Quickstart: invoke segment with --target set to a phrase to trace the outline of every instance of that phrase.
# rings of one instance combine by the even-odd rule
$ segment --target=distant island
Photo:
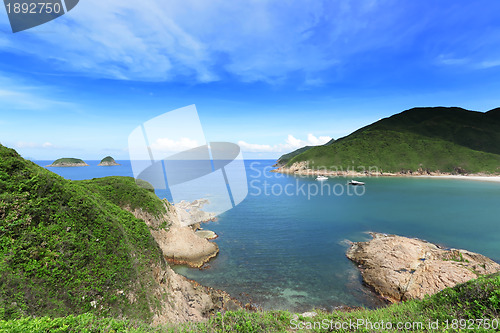
[[[55,160],[51,165],[47,165],[47,167],[75,167],[88,166],[88,164],[82,160],[81,159],[73,158],[62,158]]]
[[[468,174],[500,174],[500,108],[484,112],[471,111],[456,107],[420,107],[411,109],[373,123],[335,141],[333,140],[324,145],[311,147],[305,147],[280,157],[275,166],[279,167],[275,172],[307,174],[321,170],[328,172],[371,174],[399,175]]]
[[[121,164],[119,164],[115,161],[113,157],[109,156],[108,156],[104,158],[103,158],[99,164],[97,165],[100,166],[118,166]]]

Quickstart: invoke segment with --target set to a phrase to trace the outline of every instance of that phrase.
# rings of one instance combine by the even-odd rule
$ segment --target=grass
[[[126,204],[133,207],[139,207],[155,215],[160,214],[165,209],[161,200],[147,189],[137,186],[132,178],[112,177],[87,181],[69,181],[20,157],[15,151],[0,145],[0,318],[7,319],[46,315],[55,317],[82,314],[88,312],[105,316],[149,320],[156,302],[151,290],[154,283],[151,266],[166,265],[160,250],[144,221],[137,219],[119,206]],[[132,294],[136,300],[129,300]]]
[[[232,312],[218,313],[206,322],[200,323],[173,324],[155,327],[151,327],[141,322],[98,317],[93,314],[85,314],[52,319],[48,317],[36,318],[24,318],[16,320],[0,321],[0,331],[11,332],[120,332],[260,332],[292,332],[296,331],[307,332],[358,332],[391,331],[372,329],[384,322],[384,327],[403,325],[399,331],[407,332],[434,331],[447,332],[451,331],[474,332],[493,331],[488,325],[499,325],[500,299],[500,276],[496,274],[482,277],[454,287],[446,289],[432,296],[428,296],[423,300],[414,300],[373,310],[361,309],[350,311],[340,311],[328,312],[316,310],[318,316],[306,318],[287,311],[266,311],[250,312],[243,310]],[[431,325],[440,324],[437,328]]]
[[[133,210],[137,208],[140,208],[155,216],[158,216],[166,212],[164,202],[158,198],[154,192],[154,188],[148,183],[142,180],[136,180],[130,177],[110,176],[111,177],[96,178],[89,180],[76,181],[73,183],[84,185],[84,187],[101,196],[120,207],[128,206]]]

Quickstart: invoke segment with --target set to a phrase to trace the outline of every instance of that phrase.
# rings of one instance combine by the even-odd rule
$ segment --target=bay
[[[419,238],[448,247],[461,248],[483,254],[500,262],[500,184],[468,180],[394,177],[365,178],[366,185],[362,187],[347,186],[346,178],[331,178],[323,182],[316,181],[314,177],[300,177],[269,172],[274,161],[267,160],[246,161],[245,165],[250,193],[242,203],[219,216],[217,221],[204,224],[204,228],[215,231],[220,237],[216,240],[221,252],[204,271],[175,265],[174,270],[205,285],[224,290],[245,302],[253,302],[265,309],[285,309],[303,311],[318,307],[330,310],[339,305],[377,307],[383,304],[362,282],[358,268],[344,256],[349,244],[346,240],[361,241],[369,239],[368,231],[372,231]],[[68,179],[87,179],[114,175],[133,176],[129,161],[117,161],[123,165],[112,167],[97,167],[98,161],[87,161],[90,167],[47,168]],[[169,198],[169,191],[156,191],[159,196]],[[52,161],[36,161],[38,165],[47,166]]]

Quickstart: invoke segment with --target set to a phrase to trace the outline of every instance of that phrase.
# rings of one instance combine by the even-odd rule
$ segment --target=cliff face
[[[476,278],[481,275],[490,274],[500,271],[500,265],[485,256],[464,250],[454,249],[443,249],[433,244],[421,240],[385,234],[371,233],[373,239],[367,242],[353,243],[347,252],[347,257],[359,265],[365,283],[373,288],[379,294],[391,302],[397,302],[412,299],[423,299],[425,295],[431,295],[445,288],[454,286]]]
[[[162,311],[155,314],[153,322],[158,325],[170,322],[195,321],[203,320],[209,315],[222,310],[235,310],[241,308],[241,304],[229,296],[226,292],[203,286],[176,273],[169,266],[164,269],[155,266],[154,271],[157,284],[155,292],[162,303]],[[218,253],[218,248],[216,244],[198,236],[192,227],[181,225],[181,214],[184,222],[197,221],[201,213],[199,211],[192,215],[186,210],[187,204],[183,204],[184,209],[175,207],[165,200],[165,213],[155,216],[144,210],[139,208],[132,210],[128,207],[123,207],[138,218],[144,221],[149,228],[152,235],[158,244],[165,258],[169,261],[178,264],[186,264],[192,267],[200,267]],[[169,297],[166,302],[161,296],[167,293]],[[208,213],[205,217],[212,217]]]
[[[191,225],[213,219],[213,215],[202,211],[196,208],[198,201],[191,203],[182,202],[180,206],[174,206],[164,200],[166,213],[158,217],[155,217],[141,209],[132,210],[128,207],[124,207],[133,213],[135,217],[144,220],[150,229],[152,235],[158,244],[165,258],[170,262],[177,264],[185,264],[189,266],[198,268],[217,255],[219,250],[216,244],[196,234],[195,230]],[[168,225],[168,227],[162,227],[162,225]]]

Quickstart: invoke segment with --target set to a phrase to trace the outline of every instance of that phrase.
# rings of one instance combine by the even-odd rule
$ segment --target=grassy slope
[[[456,108],[419,108],[406,111],[363,128],[329,145],[315,147],[291,159],[287,165],[301,161],[309,161],[311,166],[317,167],[327,167],[332,169],[362,166],[366,168],[374,166],[386,172],[398,172],[402,170],[416,170],[420,167],[431,171],[454,172],[456,168],[461,168],[469,172],[485,172],[496,173],[500,172],[500,110],[493,110],[487,113],[474,112]]]
[[[310,149],[314,147],[315,146],[307,146],[300,148],[293,151],[289,153],[283,155],[277,160],[277,164],[280,165],[284,165],[288,163],[292,158],[300,154],[305,152]],[[332,145],[335,141],[335,139],[331,139],[331,140],[327,142],[324,146]]]
[[[13,318],[29,315],[42,315],[59,316],[84,313],[89,311],[107,316],[123,316],[147,320],[151,315],[149,307],[154,301],[148,291],[153,281],[151,266],[165,264],[160,251],[144,222],[135,218],[110,199],[119,197],[121,201],[140,206],[157,215],[162,209],[161,201],[147,190],[136,186],[133,179],[116,177],[82,182],[68,181],[43,168],[23,159],[13,150],[0,146],[0,317]],[[116,293],[122,289],[125,295],[134,294],[137,300],[132,306],[125,296]],[[97,304],[95,308],[90,303],[95,300]]]
[[[470,320],[481,319],[487,319],[491,325],[492,320],[499,320],[500,304],[500,276],[496,274],[490,276],[482,277],[454,287],[446,289],[421,301],[415,300],[393,305],[375,310],[366,310],[362,309],[350,312],[337,311],[332,313],[318,311],[318,316],[311,318],[298,317],[298,321],[292,321],[294,315],[287,311],[248,312],[244,311],[220,313],[205,323],[194,323],[152,328],[141,323],[107,318],[99,318],[91,314],[52,319],[48,317],[38,318],[24,318],[20,320],[0,321],[0,330],[5,330],[9,332],[42,332],[59,330],[61,332],[79,331],[96,332],[115,332],[119,331],[138,332],[290,332],[290,326],[298,327],[299,321],[303,321],[301,327],[307,328],[309,324],[312,329],[302,331],[327,332],[330,328],[320,327],[321,322],[328,326],[337,322],[356,322],[360,320],[373,323],[382,322],[391,322],[394,328],[398,322],[407,323],[421,323],[425,329],[429,321],[434,322],[439,319],[440,329],[431,331],[459,331],[450,325],[472,325]],[[366,329],[364,325],[355,330],[334,330],[340,332],[365,332],[382,331]],[[486,320],[481,329],[476,322],[473,332],[492,331],[485,328]],[[413,329],[403,329],[400,331],[422,331],[418,325],[414,324]],[[467,320],[460,322],[453,322],[453,320]],[[448,320],[448,329],[446,329],[446,320]],[[314,328],[314,322],[320,322]]]
[[[313,147],[314,146],[305,146],[289,153],[283,155],[278,159],[277,164],[280,165],[284,165],[288,163],[292,158],[300,154],[305,152]]]

